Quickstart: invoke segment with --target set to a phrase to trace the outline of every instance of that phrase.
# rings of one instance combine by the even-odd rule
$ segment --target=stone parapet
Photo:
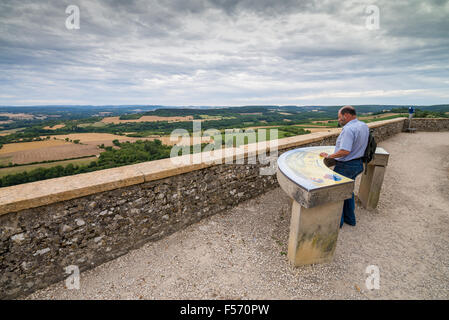
[[[449,118],[413,118],[411,122],[411,127],[416,129],[418,131],[436,132],[443,131],[449,131]],[[409,126],[409,121],[407,118],[404,122],[404,124],[403,131],[407,131],[407,129]]]

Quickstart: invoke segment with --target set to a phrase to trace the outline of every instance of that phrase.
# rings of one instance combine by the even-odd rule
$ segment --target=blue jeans
[[[361,159],[356,159],[345,162],[337,161],[335,167],[333,171],[353,180],[363,171],[363,163]],[[357,225],[356,224],[356,220],[354,211],[355,209],[354,193],[352,193],[352,198],[344,200],[343,210],[340,225],[341,228],[344,222],[345,222],[353,226]]]

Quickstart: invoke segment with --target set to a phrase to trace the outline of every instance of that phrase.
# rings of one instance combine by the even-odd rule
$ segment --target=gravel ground
[[[333,263],[291,268],[286,257],[291,204],[284,192],[278,188],[224,213],[215,215],[159,241],[148,244],[121,257],[81,274],[80,290],[69,290],[60,282],[30,295],[25,299],[449,299],[449,133],[418,132],[414,134],[401,133],[379,144],[391,153],[378,208],[372,212],[356,207],[357,226],[344,225],[340,232]],[[368,290],[365,283],[368,276],[365,269],[370,265],[378,266],[380,273],[380,289]],[[361,176],[356,181],[356,194]]]

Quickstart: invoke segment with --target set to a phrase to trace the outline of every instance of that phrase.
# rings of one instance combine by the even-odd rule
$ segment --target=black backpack
[[[369,134],[367,147],[366,148],[364,154],[362,158],[363,162],[365,165],[365,170],[364,174],[366,174],[367,170],[367,165],[373,158],[376,151],[377,145],[373,134],[374,130],[370,129]]]

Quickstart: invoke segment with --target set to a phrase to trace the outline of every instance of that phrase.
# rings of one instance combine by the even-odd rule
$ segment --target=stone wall
[[[449,118],[413,118],[411,123],[411,127],[416,129],[418,131],[430,131],[434,132],[443,131],[449,131]],[[409,126],[409,121],[407,118],[404,122],[404,132]]]
[[[258,162],[254,164],[199,164],[186,166],[172,165],[169,158],[147,163],[37,182],[0,189],[0,298],[6,299],[22,296],[61,280],[68,276],[65,272],[66,267],[74,265],[83,271],[120,256],[148,242],[157,240],[204,218],[235,206],[242,202],[277,187],[276,175],[260,175],[259,168],[267,166]],[[316,133],[279,140],[279,154],[293,148],[320,145],[334,145],[340,129],[334,129],[326,133]],[[404,127],[404,119],[395,119],[369,124],[374,129],[376,140],[381,141],[402,131]],[[248,157],[248,153],[242,152],[242,158]]]

